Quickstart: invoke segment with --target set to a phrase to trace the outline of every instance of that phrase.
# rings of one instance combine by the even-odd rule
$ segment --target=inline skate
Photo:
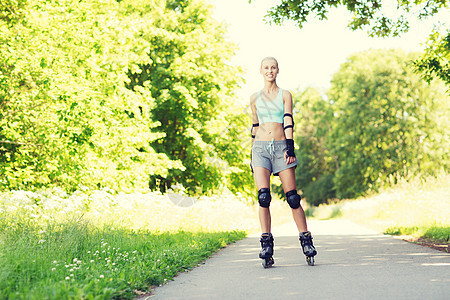
[[[307,231],[306,232],[302,232],[299,236],[300,243],[302,247],[303,252],[306,257],[306,262],[307,260],[308,265],[313,266],[315,262],[314,257],[317,253],[312,241],[312,237],[311,232]]]
[[[260,238],[261,248],[262,248],[259,254],[259,257],[263,260],[262,264],[264,268],[268,268],[272,266],[274,263],[273,255],[274,251],[273,252],[274,242],[273,235],[270,233],[263,233]]]

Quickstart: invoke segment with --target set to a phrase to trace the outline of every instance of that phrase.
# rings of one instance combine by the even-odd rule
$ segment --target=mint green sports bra
[[[270,122],[283,123],[284,117],[284,105],[282,95],[282,90],[280,87],[279,93],[276,99],[272,101],[266,101],[262,100],[261,95],[261,91],[259,91],[255,105],[256,105],[256,111],[259,123],[265,123]]]

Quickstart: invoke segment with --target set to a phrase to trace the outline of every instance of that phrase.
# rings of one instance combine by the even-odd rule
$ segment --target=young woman
[[[293,118],[293,102],[291,93],[287,90],[283,90],[277,86],[276,79],[279,72],[278,63],[274,57],[265,57],[261,63],[260,72],[264,80],[264,88],[251,96],[250,103],[252,111],[252,158],[251,163],[258,192],[259,212],[259,217],[262,233],[260,241],[262,249],[259,255],[265,268],[274,264],[273,255],[273,237],[271,231],[271,225],[270,204],[271,200],[270,187],[270,177],[272,173],[280,177],[287,201],[292,210],[292,214],[298,230],[300,242],[309,265],[314,265],[314,257],[317,253],[313,245],[311,234],[308,230],[305,214],[300,204],[301,199],[297,192],[295,177],[295,168],[298,163],[294,152],[293,129],[294,125]]]

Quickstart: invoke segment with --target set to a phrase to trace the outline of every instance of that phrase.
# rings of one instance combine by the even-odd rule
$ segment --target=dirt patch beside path
[[[449,251],[450,243],[446,242],[433,241],[433,240],[425,238],[421,238],[407,237],[408,238],[403,238],[405,241],[423,246],[438,250],[442,252],[449,253]]]

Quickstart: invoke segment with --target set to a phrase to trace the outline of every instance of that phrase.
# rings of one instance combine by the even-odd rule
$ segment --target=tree
[[[189,193],[206,193],[225,186],[235,191],[241,190],[252,182],[248,166],[243,159],[249,155],[243,149],[243,133],[249,134],[246,129],[247,117],[233,99],[233,91],[241,81],[239,69],[229,66],[226,62],[234,53],[235,46],[224,39],[225,28],[211,18],[211,9],[201,1],[192,1],[162,1],[158,7],[160,14],[156,15],[153,10],[132,1],[126,1],[127,14],[139,14],[145,19],[152,19],[153,24],[158,24],[158,30],[141,29],[143,37],[148,43],[149,62],[129,71],[130,82],[128,86],[132,90],[138,87],[146,89],[155,100],[155,105],[150,108],[151,117],[160,124],[152,130],[166,134],[162,137],[150,143],[157,152],[166,154],[170,159],[180,160],[186,169],[172,170],[166,176],[157,176],[152,179],[152,189],[160,188],[163,192],[176,183],[181,183]]]
[[[413,54],[408,55],[398,50],[379,50],[353,54],[333,77],[329,96],[333,104],[334,116],[332,133],[329,139],[332,155],[337,157],[338,167],[335,174],[335,185],[338,198],[352,198],[363,194],[370,188],[375,189],[394,175],[405,176],[411,174],[432,174],[443,169],[448,170],[449,144],[445,137],[449,129],[449,123],[445,117],[449,110],[449,99],[442,84],[436,82],[428,87],[406,64],[417,56]]]
[[[367,29],[370,36],[386,37],[387,36],[398,36],[405,32],[409,29],[410,18],[416,18],[420,20],[430,17],[442,10],[448,7],[449,1],[445,0],[419,0],[415,1],[403,0],[395,1],[395,3],[379,0],[362,1],[352,0],[327,0],[323,1],[293,0],[281,0],[281,3],[275,6],[269,10],[266,16],[267,20],[278,25],[282,24],[285,20],[293,20],[301,28],[309,19],[310,15],[312,15],[320,20],[327,19],[327,15],[330,9],[339,6],[343,6],[353,15],[348,25],[352,30]],[[444,24],[445,31],[440,33],[436,28],[430,35],[425,55],[417,59],[416,64],[416,69],[421,72],[428,82],[432,77],[437,77],[444,80],[448,86],[450,86],[449,73],[449,46],[450,34]]]
[[[370,27],[369,32],[370,36],[396,36],[409,30],[409,22],[407,17],[415,13],[419,19],[421,19],[435,15],[440,10],[448,6],[448,0],[433,0],[427,1],[423,0],[413,1],[398,1],[395,9],[390,3],[379,0],[362,1],[350,0],[332,0],[318,1],[296,0],[282,0],[280,4],[270,9],[266,16],[269,21],[279,25],[288,20],[293,20],[301,28],[308,19],[309,15],[313,14],[321,20],[326,19],[330,8],[341,6],[345,6],[348,11],[352,13],[352,19],[349,23],[349,27],[354,30]],[[395,16],[391,16],[393,8],[395,11]],[[389,13],[384,8],[385,6],[389,7]]]
[[[154,187],[158,178],[166,188],[175,183],[182,183],[192,192],[211,192],[220,187],[227,187],[236,192],[250,189],[251,174],[244,160],[248,155],[243,149],[248,118],[234,99],[233,91],[241,81],[239,68],[230,67],[226,62],[233,53],[234,46],[224,40],[224,28],[210,17],[211,8],[199,0],[185,1],[168,0],[74,1],[0,0],[0,188],[11,189],[59,186],[72,190],[84,185],[91,187],[107,187],[124,191]]]
[[[330,132],[333,119],[333,112],[331,104],[320,95],[318,91],[312,88],[308,88],[300,92],[295,92],[293,96],[295,105],[295,134],[294,138],[299,149],[296,152],[299,163],[296,169],[296,177],[297,185],[303,190],[303,195],[310,204],[315,205],[325,202],[329,199],[335,197],[333,180],[335,168],[335,164],[328,148],[326,139]]]
[[[112,1],[2,1],[0,25],[0,187],[11,189],[60,186],[70,190],[76,189],[80,184],[91,187],[109,187],[118,190],[142,189],[148,187],[148,179],[151,174],[165,175],[170,168],[182,168],[181,164],[154,150],[148,144],[163,134],[149,130],[157,125],[150,117],[148,109],[155,104],[147,91],[138,89],[133,92],[125,87],[126,71],[149,60],[146,50],[147,44],[140,38],[135,26],[140,19],[127,19],[121,16],[119,3]]]
[[[414,66],[417,71],[422,74],[422,76],[426,82],[430,83],[436,77],[445,82],[450,89],[450,31],[448,31],[446,35],[435,30],[430,36],[428,40],[424,55],[418,59],[414,61]]]

